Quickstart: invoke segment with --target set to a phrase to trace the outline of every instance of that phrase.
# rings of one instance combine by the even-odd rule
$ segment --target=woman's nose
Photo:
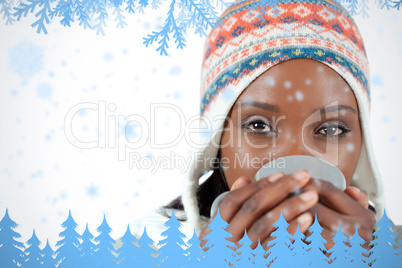
[[[292,134],[285,140],[283,145],[281,146],[282,148],[281,153],[280,153],[282,157],[286,156],[297,155],[305,155],[310,156],[312,155],[311,150],[311,148],[307,145],[305,140],[302,136],[300,132],[299,134]]]

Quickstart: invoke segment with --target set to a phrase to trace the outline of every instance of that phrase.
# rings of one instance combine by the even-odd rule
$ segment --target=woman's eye
[[[323,134],[325,136],[341,136],[350,131],[343,126],[336,124],[333,125],[327,125],[318,130],[319,134]]]
[[[261,132],[265,133],[271,131],[271,127],[266,123],[262,121],[253,121],[246,124],[246,129],[253,132]]]

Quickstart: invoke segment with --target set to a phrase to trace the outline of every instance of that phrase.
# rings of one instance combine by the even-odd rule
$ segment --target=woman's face
[[[221,140],[221,154],[222,164],[226,179],[230,188],[236,179],[243,175],[252,180],[259,169],[265,164],[276,158],[293,155],[311,155],[326,160],[339,168],[343,173],[346,179],[346,186],[350,185],[359,159],[361,147],[361,132],[356,99],[350,87],[342,77],[329,67],[317,61],[308,59],[294,59],[279,64],[269,69],[252,82],[242,93],[230,111]]]

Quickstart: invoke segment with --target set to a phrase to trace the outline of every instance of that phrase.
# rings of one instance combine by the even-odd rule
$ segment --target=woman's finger
[[[323,180],[313,179],[303,188],[303,191],[313,190],[317,191],[319,195],[320,201],[330,208],[344,215],[355,215],[357,211],[361,211],[362,207],[354,199],[338,188],[331,183]]]
[[[305,212],[299,216],[295,219],[294,219],[290,222],[288,227],[287,230],[292,236],[296,234],[297,228],[300,228],[300,232],[304,234],[306,233],[308,229],[313,223],[314,219],[310,212]],[[269,242],[275,239],[276,238],[269,235],[261,244],[266,251],[268,248],[267,246]],[[291,243],[295,243],[293,238],[289,238]]]
[[[251,182],[249,178],[245,176],[242,176],[238,178],[233,184],[230,190],[233,191],[240,188],[244,187],[250,184],[251,184]]]
[[[272,183],[269,182],[269,187],[264,187],[251,196],[245,201],[241,205],[238,210],[230,221],[230,225],[227,230],[229,232],[233,235],[233,241],[240,239],[245,229],[248,229],[256,220],[279,204],[291,193],[307,184],[310,178],[308,173],[306,170],[302,170],[289,175],[286,175],[280,179],[275,181]],[[229,207],[229,203],[238,202],[233,200],[237,197],[233,196],[225,202],[226,197],[221,204],[223,212],[224,207]],[[240,191],[248,187],[248,186],[238,190]],[[231,193],[229,193],[227,197],[229,197]]]
[[[281,172],[260,180],[254,183],[247,184],[247,185],[242,187],[234,186],[237,188],[230,191],[224,198],[219,206],[220,215],[225,221],[229,223],[237,211],[238,211],[245,201],[258,191],[271,183],[267,180],[273,176],[283,176],[285,173]],[[243,182],[239,183],[243,185]]]
[[[298,227],[299,229],[300,227],[300,232],[304,234],[313,223],[314,219],[310,212],[304,212],[304,213],[300,215],[296,218],[291,221],[287,230],[291,235],[294,235],[296,232]]]
[[[368,209],[369,207],[369,197],[367,192],[363,190],[357,189],[359,188],[352,186],[350,186],[346,188],[344,192],[354,199],[356,201],[363,207]]]
[[[247,231],[250,239],[254,242],[258,241],[259,238],[263,241],[268,237],[275,228],[273,225],[279,218],[281,213],[281,211],[284,218],[287,222],[291,222],[298,217],[302,216],[299,220],[310,220],[307,215],[303,216],[301,214],[302,214],[314,206],[318,201],[318,194],[313,191],[309,191],[303,193],[300,195],[285,199],[285,200],[265,214],[257,220],[253,222],[251,226]],[[300,224],[308,224],[303,222]]]
[[[313,215],[317,214],[317,217],[320,225],[325,229],[330,230],[332,234],[337,234],[340,224],[342,229],[343,234],[349,238],[351,238],[354,234],[356,229],[356,225],[358,226],[359,232],[360,237],[366,241],[371,241],[373,238],[372,233],[374,226],[375,220],[374,218],[374,222],[371,218],[363,217],[359,217],[360,222],[354,221],[345,216],[340,214],[333,210],[321,204],[317,204],[317,205],[310,209],[310,210]]]

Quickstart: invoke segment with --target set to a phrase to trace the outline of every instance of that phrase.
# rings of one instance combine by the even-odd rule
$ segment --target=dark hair
[[[196,191],[196,195],[198,207],[201,215],[210,218],[210,210],[213,202],[217,196],[226,191],[230,190],[225,178],[223,170],[220,159],[220,152],[218,152],[217,160],[214,164],[213,174],[203,183],[200,185]],[[168,208],[175,209],[184,210],[183,204],[180,196],[161,208]],[[169,217],[164,210],[162,214]],[[177,218],[182,221],[187,219],[181,219]]]

